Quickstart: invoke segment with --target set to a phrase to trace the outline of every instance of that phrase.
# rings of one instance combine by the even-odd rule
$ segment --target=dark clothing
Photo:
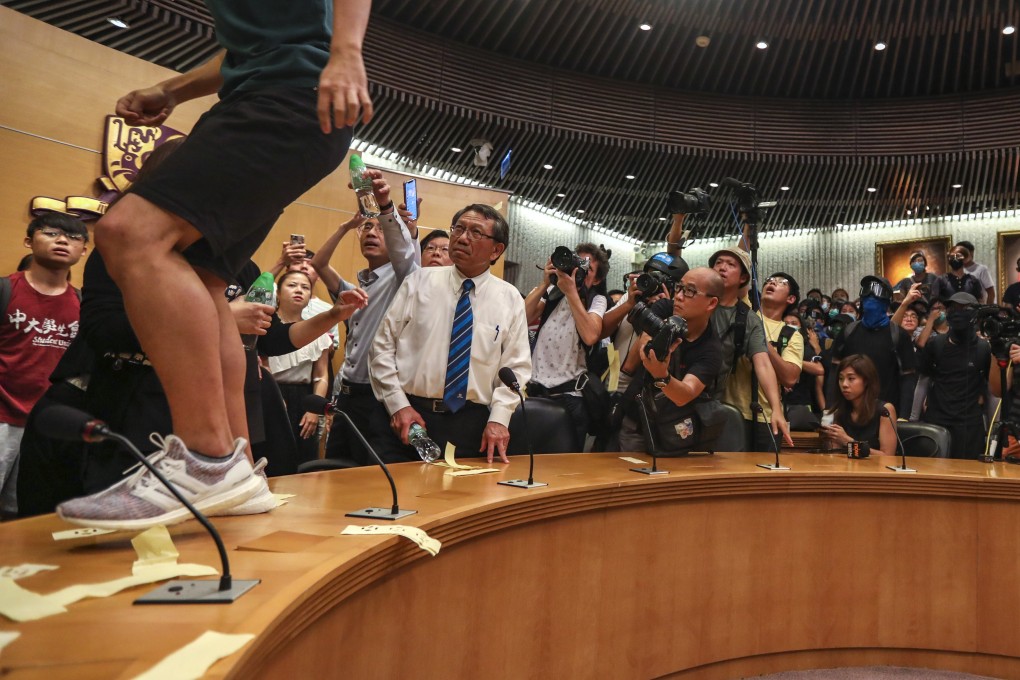
[[[872,449],[880,450],[880,440],[879,436],[881,421],[885,416],[882,415],[882,410],[887,402],[883,399],[878,399],[875,405],[875,412],[871,419],[865,423],[859,424],[853,421],[849,410],[837,414],[834,422],[842,427],[854,441],[866,441]]]
[[[1009,285],[1003,294],[1002,300],[1004,304],[1014,309],[1020,304],[1020,281]]]
[[[301,422],[307,410],[303,407],[305,397],[313,393],[312,383],[277,383],[285,404],[289,422],[297,447],[297,464],[307,462],[318,458],[318,448],[319,438],[314,434],[308,438],[301,437]]]
[[[336,400],[336,408],[348,415],[368,442],[384,460],[396,459],[405,460],[408,453],[407,447],[401,443],[390,427],[390,418],[383,404],[375,399],[370,385],[344,382]],[[325,451],[325,457],[350,460],[358,465],[372,465],[376,463],[344,418],[334,413]]]
[[[208,0],[207,5],[214,19],[217,42],[227,51],[221,70],[223,82],[219,95],[224,98],[232,92],[283,86],[313,88],[318,85],[319,75],[328,61],[332,34],[333,8],[330,0],[303,0],[296,2],[256,2],[232,0]]]
[[[928,287],[927,295],[922,292],[922,298],[927,304],[933,300],[932,293],[935,282],[938,277],[934,274],[929,272],[924,272],[923,279],[919,282]],[[907,292],[913,284],[920,283],[910,276],[902,279],[894,286],[894,290],[901,290]]]
[[[455,413],[434,410],[443,408],[441,400],[421,398],[416,396],[407,395],[411,406],[420,414],[425,422],[425,428],[429,436],[444,453],[448,442],[455,444],[457,457],[477,457],[485,454],[478,451],[478,447],[482,439],[483,432],[489,420],[490,412],[489,406],[472,402],[468,402]],[[409,460],[421,462],[420,458],[413,447],[408,446],[406,456],[397,461]]]
[[[238,93],[216,104],[198,120],[187,140],[157,168],[132,186],[130,191],[192,224],[204,236],[182,253],[191,264],[208,270],[230,282],[266,237],[283,210],[342,163],[351,139],[351,128],[334,129],[328,136],[321,132],[316,111],[317,94],[313,89],[282,88]]]
[[[948,428],[952,437],[950,456],[960,458],[979,458],[984,448],[984,424],[981,398],[986,394],[991,351],[987,341],[975,337],[971,343],[957,344],[948,334],[931,338],[921,352],[921,371],[931,378],[926,407],[921,420]]]
[[[909,404],[912,399],[913,382],[904,380],[904,376],[916,371],[916,358],[910,334],[901,328],[897,328],[898,344],[894,347],[893,341],[893,325],[876,329],[869,329],[861,323],[846,327],[833,342],[832,361],[834,365],[830,372],[828,398],[834,397],[836,390],[836,367],[841,359],[854,354],[862,354],[868,356],[875,364],[880,382],[880,395],[883,401],[895,405],[898,413],[909,413]],[[847,330],[852,329],[851,333],[847,336]]]
[[[978,300],[982,300],[985,293],[978,279],[970,274],[965,274],[961,277],[957,277],[950,273],[938,277],[932,289],[931,301],[940,300],[946,303],[950,297],[958,292],[965,292],[971,294]]]
[[[802,370],[798,382],[787,392],[783,396],[783,403],[788,406],[793,405],[806,405],[817,411],[818,406],[815,391],[817,376],[809,374]],[[803,331],[797,331],[803,334],[804,341],[803,364],[810,363],[815,354],[814,350]]]

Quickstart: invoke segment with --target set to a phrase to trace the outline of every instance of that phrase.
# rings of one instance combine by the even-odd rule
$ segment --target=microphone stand
[[[661,470],[657,469],[657,446],[647,409],[643,398],[639,398],[637,402],[642,425],[648,444],[649,452],[652,457],[652,464],[651,468],[646,467],[640,468],[631,468],[630,470],[641,474],[652,475],[664,475],[669,474],[669,470]]]
[[[775,462],[771,464],[757,464],[757,466],[766,469],[776,471],[788,471],[792,468],[780,464],[780,448],[776,439],[769,425],[768,430],[775,452]],[[763,420],[768,426],[768,421],[764,417],[764,410],[760,403],[755,401],[750,405],[755,414],[761,414]]]
[[[883,406],[883,414],[890,422],[896,436],[901,453],[901,466],[896,466],[886,465],[887,469],[897,472],[904,473],[916,473],[916,469],[908,468],[906,460],[905,449],[901,440],[895,423],[891,417],[890,411]]]
[[[548,486],[548,483],[535,482],[533,474],[535,461],[532,441],[530,435],[530,430],[528,426],[525,404],[519,385],[516,380],[511,384],[507,386],[519,397],[523,423],[529,456],[529,474],[527,480],[519,479],[500,481],[496,484],[527,489]]]
[[[346,513],[346,517],[368,518],[373,519],[397,520],[410,515],[416,514],[416,510],[403,510],[399,508],[396,485],[385,463],[369,444],[347,413],[338,409],[334,405],[327,403],[327,407],[331,408],[334,414],[342,416],[365,448],[372,456],[383,471],[390,485],[393,502],[391,508],[377,507],[368,507]]]

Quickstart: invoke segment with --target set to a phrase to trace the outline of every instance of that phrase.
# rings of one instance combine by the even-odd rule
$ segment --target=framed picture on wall
[[[894,286],[903,279],[913,274],[910,265],[911,254],[918,252],[923,253],[927,261],[927,271],[939,276],[946,272],[947,264],[947,254],[953,243],[951,235],[883,242],[875,243],[875,263],[877,275],[885,277]]]
[[[1020,231],[1006,231],[997,233],[997,259],[998,283],[997,290],[1000,300],[1007,287],[1019,280],[1020,275],[1017,271],[1017,263],[1020,258]]]

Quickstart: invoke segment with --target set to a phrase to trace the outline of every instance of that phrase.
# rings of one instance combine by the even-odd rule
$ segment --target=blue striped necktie
[[[472,335],[473,317],[470,298],[470,292],[475,284],[470,278],[463,281],[463,290],[457,304],[452,327],[445,386],[443,400],[450,412],[456,412],[462,408],[466,402]]]

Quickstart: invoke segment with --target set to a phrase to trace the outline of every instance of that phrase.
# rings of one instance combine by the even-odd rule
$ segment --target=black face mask
[[[967,309],[955,310],[947,312],[947,319],[951,334],[957,338],[965,338],[971,334],[975,317],[975,311]]]
[[[962,258],[949,258],[949,264],[952,269],[958,270],[964,267]]]

